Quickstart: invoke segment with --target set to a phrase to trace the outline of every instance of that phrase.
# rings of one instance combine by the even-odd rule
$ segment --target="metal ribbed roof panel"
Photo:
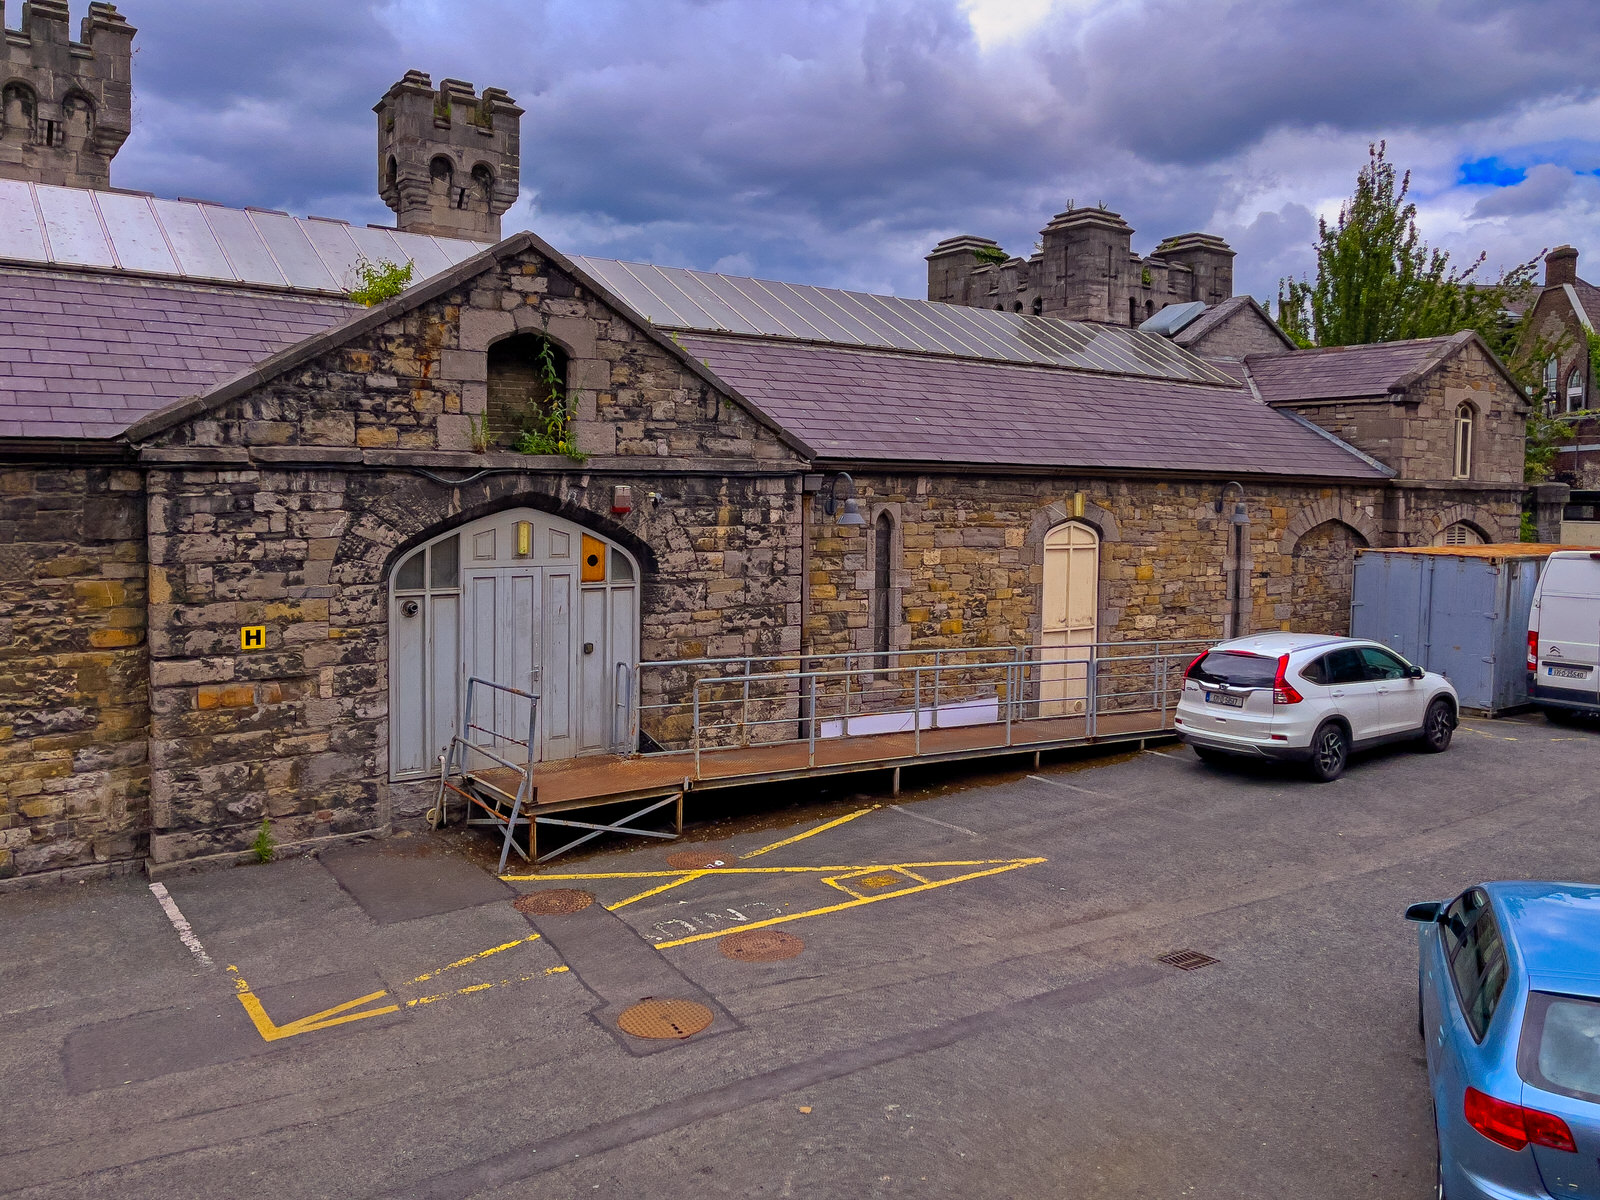
[[[1233,386],[1237,382],[1208,363],[1159,336],[1115,326],[1103,326],[905,298],[760,280],[574,255],[573,262],[657,326],[682,330],[889,349],[963,358],[1065,367],[1089,371]]]

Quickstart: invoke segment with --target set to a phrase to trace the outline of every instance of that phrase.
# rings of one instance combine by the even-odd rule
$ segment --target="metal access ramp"
[[[646,795],[585,797],[575,804],[563,796],[541,806],[535,768],[538,695],[478,677],[469,677],[461,729],[439,757],[439,784],[435,805],[426,818],[436,828],[448,823],[447,792],[465,800],[465,825],[493,827],[503,839],[497,872],[502,874],[513,849],[527,862],[544,863],[610,831],[669,840],[682,834],[682,786],[651,789]],[[643,801],[642,805],[608,824],[547,814],[629,801]],[[574,828],[588,832],[541,856],[537,851],[537,832],[540,825]],[[637,827],[636,821],[674,805],[674,829],[670,832]],[[518,830],[526,831],[527,850],[517,840]],[[525,730],[520,709],[528,708]]]
[[[447,822],[447,791],[462,797],[466,803],[465,824],[491,826],[503,834],[498,870],[503,875],[508,857],[513,848],[526,862],[530,855],[515,843],[518,827],[532,828],[529,812],[537,797],[531,767],[537,725],[538,695],[475,676],[468,678],[461,730],[452,736],[444,754],[439,755],[439,784],[435,805],[427,815],[430,825],[440,827]],[[526,705],[525,739],[514,735],[524,730],[519,709]],[[521,747],[519,752],[502,752],[501,746]]]

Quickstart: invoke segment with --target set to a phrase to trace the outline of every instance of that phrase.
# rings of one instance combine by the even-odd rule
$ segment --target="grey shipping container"
[[[1529,703],[1525,646],[1529,615],[1539,572],[1550,552],[1571,547],[1536,544],[1510,544],[1392,549],[1358,549],[1355,557],[1350,636],[1380,641],[1426,669],[1445,675],[1456,688],[1462,706],[1491,715]]]

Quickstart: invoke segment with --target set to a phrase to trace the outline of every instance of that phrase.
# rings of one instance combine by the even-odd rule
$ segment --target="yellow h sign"
[[[242,650],[260,650],[265,648],[265,626],[243,626],[240,631],[240,644]]]

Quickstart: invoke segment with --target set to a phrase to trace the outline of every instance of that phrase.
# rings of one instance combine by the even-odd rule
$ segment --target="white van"
[[[1600,714],[1600,552],[1562,551],[1549,555],[1534,593],[1529,622],[1527,667],[1530,673],[1530,696],[1553,720],[1577,713]]]

